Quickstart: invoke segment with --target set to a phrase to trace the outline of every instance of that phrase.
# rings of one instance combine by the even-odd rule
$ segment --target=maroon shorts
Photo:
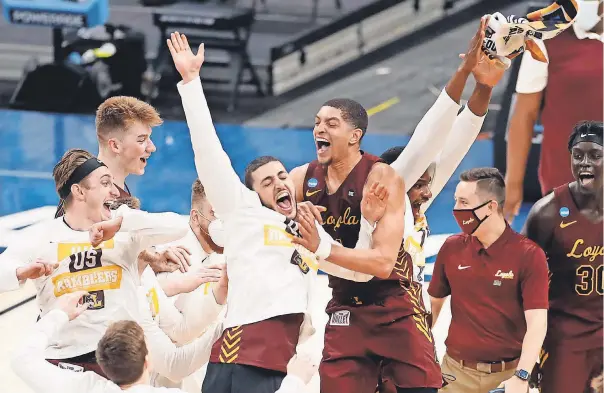
[[[355,392],[363,393],[374,392],[381,378],[391,381],[395,385],[402,388],[418,388],[423,387],[438,388],[442,387],[442,378],[427,313],[402,316],[402,311],[408,309],[407,294],[386,297],[383,302],[373,304],[351,305],[337,305],[332,301],[326,310],[329,316],[329,320],[326,326],[323,358],[319,369],[322,393]]]
[[[541,384],[541,391],[544,393],[590,393],[594,391],[590,388],[592,379],[602,374],[603,370],[603,348],[595,348],[587,350],[575,351],[570,348],[551,347],[543,354],[540,367],[542,375]]]
[[[76,372],[82,372],[91,371],[103,377],[104,378],[108,379],[102,370],[100,366],[96,363],[95,352],[91,352],[83,355],[67,359],[47,359],[48,362],[60,368],[70,370]]]

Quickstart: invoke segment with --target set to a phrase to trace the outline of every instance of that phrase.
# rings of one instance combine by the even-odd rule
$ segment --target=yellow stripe
[[[369,117],[383,111],[400,102],[400,99],[397,97],[393,97],[383,102],[378,105],[373,107],[366,111]]]

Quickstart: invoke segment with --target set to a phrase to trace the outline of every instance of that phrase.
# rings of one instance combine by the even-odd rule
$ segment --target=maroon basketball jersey
[[[310,163],[306,173],[303,187],[304,199],[327,209],[323,214],[324,223],[323,227],[333,238],[344,246],[350,248],[355,248],[358,239],[360,228],[361,211],[360,207],[365,183],[373,165],[381,159],[378,157],[362,152],[362,158],[353,169],[338,189],[333,194],[329,194],[326,186],[325,175],[327,169],[316,161]],[[381,280],[375,278],[368,283],[360,283],[329,276],[329,284],[333,291],[333,298],[363,297],[376,295],[376,286]],[[392,276],[393,280],[398,280],[398,277]]]
[[[554,189],[555,202],[560,215],[559,223],[556,223],[552,239],[546,250],[551,277],[549,298],[550,302],[547,343],[567,344],[578,350],[598,347],[602,347],[603,339],[603,265],[604,255],[602,222],[594,223],[581,214],[570,192],[569,184]]]

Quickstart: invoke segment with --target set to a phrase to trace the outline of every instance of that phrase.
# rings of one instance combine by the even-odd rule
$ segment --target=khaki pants
[[[511,378],[515,373],[515,368],[496,373],[488,373],[479,371],[465,367],[445,354],[441,367],[444,378],[450,383],[446,386],[438,391],[442,393],[487,393],[491,390],[497,388],[503,382]]]

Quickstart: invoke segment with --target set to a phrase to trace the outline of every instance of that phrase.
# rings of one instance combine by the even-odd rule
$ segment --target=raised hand
[[[74,320],[76,318],[89,308],[89,303],[83,301],[83,297],[88,294],[86,291],[78,291],[66,294],[59,297],[57,299],[53,306],[54,309],[58,309],[63,311],[67,314],[70,321]]]
[[[204,61],[204,43],[200,44],[197,54],[194,54],[189,46],[186,36],[175,31],[167,41],[167,44],[175,66],[182,78],[184,83],[186,83],[194,79],[199,75],[199,71]]]
[[[315,222],[315,218],[309,211],[303,210],[299,210],[296,219],[301,237],[292,237],[292,243],[300,245],[314,253],[318,250],[320,242],[320,237]]]
[[[297,203],[298,213],[302,212],[312,215],[319,224],[323,225],[323,220],[320,214],[327,210],[324,206],[315,205],[311,202],[307,201]]]
[[[361,213],[364,218],[372,224],[380,220],[384,215],[387,205],[389,194],[388,189],[382,184],[378,182],[374,182],[369,189],[363,194],[363,198],[361,202]]]
[[[89,230],[90,242],[93,247],[97,247],[99,245],[104,241],[112,239],[119,230],[120,230],[123,218],[121,217],[117,217],[110,220],[100,222],[93,224]]]
[[[43,276],[47,276],[51,275],[54,270],[60,265],[55,262],[49,262],[38,259],[37,260],[24,266],[17,268],[16,270],[17,280],[22,281],[29,279],[35,279],[39,278]]]
[[[472,72],[479,62],[482,51],[482,47],[485,36],[485,31],[489,20],[489,16],[483,16],[480,21],[479,27],[474,36],[470,42],[468,50],[465,54],[460,54],[460,58],[462,58],[462,63],[460,68],[468,72]]]
[[[481,51],[478,62],[472,71],[472,72],[477,83],[480,84],[491,87],[491,88],[496,86],[502,78],[506,70],[506,65],[496,58],[490,59],[488,55]]]
[[[191,264],[190,259],[191,252],[186,247],[180,246],[173,247],[169,247],[162,251],[150,255],[138,256],[143,258],[143,262],[148,264],[156,274],[162,272],[172,272],[179,270],[183,273],[187,272]]]

